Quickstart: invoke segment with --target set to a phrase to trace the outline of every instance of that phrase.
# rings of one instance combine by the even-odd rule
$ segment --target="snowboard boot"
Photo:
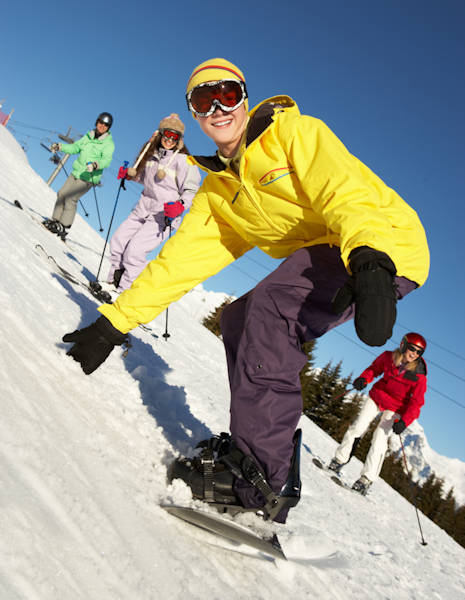
[[[338,476],[339,475],[341,470],[344,465],[344,463],[340,463],[336,458],[333,458],[328,466],[328,469],[335,472]]]
[[[364,496],[367,494],[368,490],[372,483],[367,477],[363,476],[362,476],[352,485],[352,489],[360,493]]]
[[[220,460],[221,456],[226,455],[231,447],[231,439],[229,434],[223,432],[219,436],[215,436],[198,444],[195,448],[201,448],[200,454],[193,458],[179,457],[168,467],[168,478],[169,484],[175,479],[182,479],[191,489],[193,497],[210,503],[238,505],[239,501],[233,490],[234,476]]]
[[[287,479],[279,493],[274,492],[267,481],[264,472],[252,456],[244,454],[234,443],[229,434],[224,433],[199,443],[197,447],[202,449],[198,457],[192,458],[178,458],[168,467],[168,479],[170,483],[176,478],[182,479],[191,489],[194,498],[202,500],[216,507],[223,512],[234,514],[238,512],[254,512],[265,520],[274,520],[281,511],[285,511],[297,505],[300,499],[301,484],[300,477],[300,459],[301,429],[294,434],[294,451]],[[264,506],[249,508],[242,506],[234,490],[234,484],[237,479],[243,479],[259,490],[264,499]]]

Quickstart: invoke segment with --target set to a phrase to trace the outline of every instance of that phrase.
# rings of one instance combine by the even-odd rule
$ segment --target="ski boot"
[[[56,227],[54,232],[55,232],[58,237],[64,242],[65,242],[66,237],[68,234],[70,228],[65,226],[61,223],[57,221]]]
[[[338,475],[340,475],[341,470],[344,465],[344,463],[340,463],[336,458],[333,458],[329,464],[328,466],[328,470],[330,470],[334,472]]]
[[[122,268],[116,269],[115,269],[113,277],[113,282],[112,282],[116,289],[117,287],[118,289],[121,279],[121,278],[125,269],[123,266]]]
[[[64,241],[69,231],[69,227],[65,227],[62,223],[56,220],[44,220],[43,224],[50,232],[55,234],[59,237]]]
[[[367,495],[368,490],[372,483],[367,477],[363,476],[362,476],[352,485],[352,489],[360,493],[364,496]]]
[[[253,512],[266,520],[274,520],[280,512],[296,506],[300,499],[301,484],[300,477],[300,457],[301,429],[294,434],[294,451],[287,479],[279,493],[274,492],[267,481],[264,472],[252,456],[244,454],[234,443],[229,434],[224,433],[199,443],[197,447],[202,449],[196,458],[178,458],[168,468],[168,480],[170,484],[174,478],[182,479],[191,489],[194,498],[202,500],[217,508],[221,512],[226,512],[233,515],[239,512]],[[264,499],[264,506],[249,508],[242,506],[234,490],[234,484],[237,479],[243,479],[259,490]]]
[[[54,219],[45,219],[42,223],[44,227],[50,231],[51,233],[55,233],[56,235],[57,229],[58,221]]]

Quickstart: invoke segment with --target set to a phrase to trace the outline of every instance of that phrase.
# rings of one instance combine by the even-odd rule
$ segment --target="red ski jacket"
[[[427,386],[427,370],[425,362],[421,357],[415,370],[411,371],[403,370],[399,372],[399,368],[394,365],[391,351],[386,351],[376,358],[374,362],[360,375],[369,383],[375,378],[384,373],[383,377],[370,390],[369,395],[381,410],[391,410],[399,414],[407,426],[417,419],[424,402],[424,396]]]

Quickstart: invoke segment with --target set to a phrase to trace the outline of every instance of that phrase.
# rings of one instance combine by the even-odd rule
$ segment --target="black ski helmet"
[[[97,125],[97,121],[101,121],[108,126],[109,130],[110,129],[113,123],[113,118],[111,114],[107,112],[102,112],[97,117],[95,125]]]

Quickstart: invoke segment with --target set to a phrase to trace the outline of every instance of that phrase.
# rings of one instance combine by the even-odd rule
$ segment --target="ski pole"
[[[168,332],[168,307],[166,310],[165,332],[162,336],[163,337],[164,337],[166,341],[171,336]],[[172,229],[171,223],[173,221],[167,217],[165,217],[165,224],[168,220],[169,232],[168,240],[169,238],[170,240]]]
[[[427,543],[424,539],[422,530],[419,517],[418,510],[416,503],[416,497],[412,492],[412,497],[416,513],[417,520],[421,536],[421,544],[426,547]],[[401,445],[404,461],[405,466],[406,470],[411,482],[413,483],[410,474],[407,464],[406,456],[405,454],[403,442],[400,434],[398,434]]]
[[[111,228],[117,205],[120,193],[122,189],[126,190],[125,185],[125,181],[127,174],[127,167],[128,161],[124,161],[124,167],[120,167],[118,178],[122,178],[121,179],[118,191],[113,210],[106,237],[105,242],[98,269],[95,282],[97,283],[99,278],[100,270],[102,265],[103,259]]]
[[[101,232],[104,230],[102,226],[99,210],[98,205],[96,192],[95,187],[96,187],[94,183],[92,181],[92,184],[94,195],[96,207],[99,223],[99,231]]]
[[[79,201],[79,202],[84,212],[86,217],[89,217],[89,213],[86,211],[85,207],[82,202],[80,198]]]

